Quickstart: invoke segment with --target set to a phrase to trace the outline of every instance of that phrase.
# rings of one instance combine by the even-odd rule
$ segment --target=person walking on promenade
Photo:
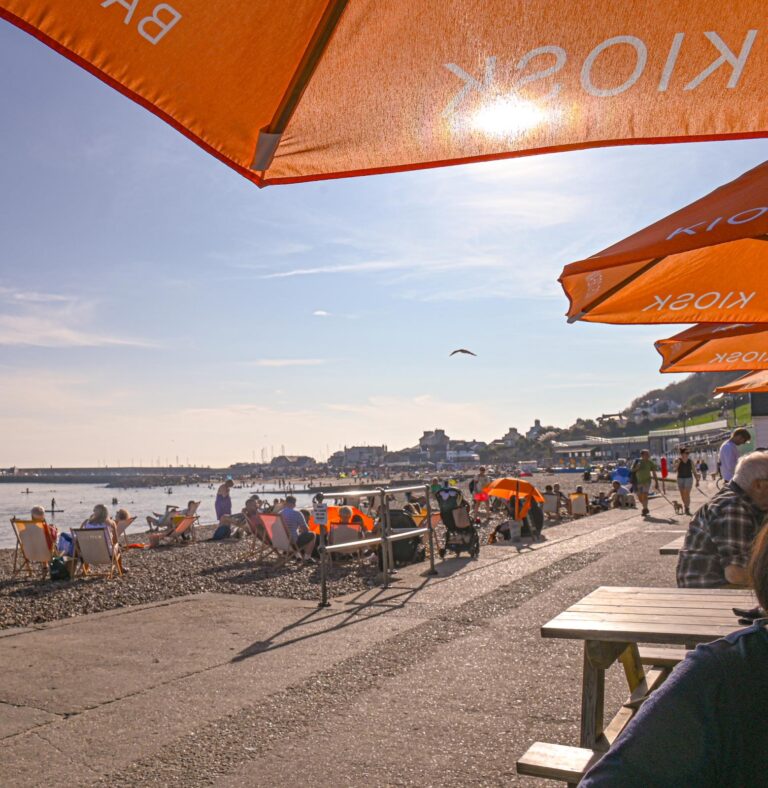
[[[708,463],[703,458],[699,464],[699,470],[703,481],[706,481],[707,477],[707,474],[709,470]]]
[[[677,479],[677,484],[684,507],[684,511],[686,515],[691,515],[690,506],[691,492],[695,478],[696,487],[699,487],[700,478],[695,466],[689,454],[689,450],[684,447],[680,449],[679,456],[675,462],[674,469]]]
[[[719,450],[718,460],[718,464],[721,477],[724,483],[728,483],[733,479],[739,457],[739,447],[747,443],[751,440],[751,436],[748,430],[744,428],[737,428],[732,434],[721,446]]]
[[[478,521],[479,517],[480,504],[485,504],[485,513],[486,519],[490,519],[490,511],[488,503],[489,497],[484,491],[486,487],[490,484],[491,480],[487,475],[485,466],[480,466],[478,474],[473,481],[472,491],[473,497],[473,518]]]
[[[658,490],[659,486],[657,473],[658,469],[655,463],[651,460],[649,450],[642,450],[639,459],[635,461],[632,467],[632,473],[635,492],[641,504],[643,517],[649,515],[648,500],[650,490],[651,478],[653,478],[655,490]]]
[[[230,478],[218,487],[215,503],[215,510],[217,519],[220,523],[224,516],[230,516],[232,513],[232,501],[230,495],[230,491],[234,485],[234,481]]]

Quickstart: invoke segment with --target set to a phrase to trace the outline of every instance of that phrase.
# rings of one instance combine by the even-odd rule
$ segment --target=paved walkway
[[[654,503],[650,520],[641,518],[636,510],[611,512],[547,529],[547,541],[528,550],[497,546],[484,547],[478,561],[449,559],[439,565],[439,578],[424,577],[425,564],[406,569],[388,591],[377,589],[334,601],[331,608],[319,611],[314,603],[234,595],[205,594],[0,633],[3,680],[0,690],[0,782],[3,786],[76,785],[250,786],[255,785],[488,785],[529,784],[515,775],[515,760],[535,738],[572,744],[577,741],[581,655],[580,644],[540,639],[539,626],[599,584],[674,586],[674,557],[659,556],[658,549],[687,524],[663,500]],[[617,707],[624,698],[619,672],[608,679],[608,700]]]

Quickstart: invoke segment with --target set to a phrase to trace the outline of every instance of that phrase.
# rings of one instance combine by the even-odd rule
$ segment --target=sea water
[[[0,548],[12,548],[17,543],[9,520],[13,517],[28,518],[32,507],[38,505],[46,508],[46,518],[61,530],[79,526],[92,512],[95,504],[105,504],[113,517],[118,508],[124,508],[138,517],[127,533],[147,531],[146,516],[156,512],[163,513],[167,504],[184,508],[190,500],[201,501],[198,513],[202,524],[212,523],[216,520],[214,505],[217,486],[202,485],[142,488],[108,488],[103,485],[79,484],[28,484],[0,483]],[[287,493],[263,492],[264,486],[258,485],[251,487],[236,487],[231,490],[232,512],[240,512],[249,496],[255,493],[271,502],[275,497],[282,498]],[[303,507],[310,505],[311,495],[296,493],[297,505]],[[53,500],[57,511],[51,514]],[[118,503],[111,503],[114,497]]]

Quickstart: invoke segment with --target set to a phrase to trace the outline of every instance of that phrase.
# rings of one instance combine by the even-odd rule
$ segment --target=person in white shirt
[[[748,430],[744,428],[739,428],[734,431],[729,439],[724,442],[720,448],[718,458],[718,465],[723,482],[730,482],[733,478],[739,456],[739,447],[747,443],[751,440],[751,436]]]

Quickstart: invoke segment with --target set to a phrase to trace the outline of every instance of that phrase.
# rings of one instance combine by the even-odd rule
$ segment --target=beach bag
[[[222,540],[230,537],[231,533],[231,526],[222,524],[217,527],[210,539],[215,541]]]
[[[50,580],[55,581],[70,580],[71,578],[65,557],[57,556],[51,559],[49,566]]]
[[[634,489],[638,484],[637,477],[637,470],[639,466],[639,460],[636,460],[633,464],[630,473],[630,482]]]

